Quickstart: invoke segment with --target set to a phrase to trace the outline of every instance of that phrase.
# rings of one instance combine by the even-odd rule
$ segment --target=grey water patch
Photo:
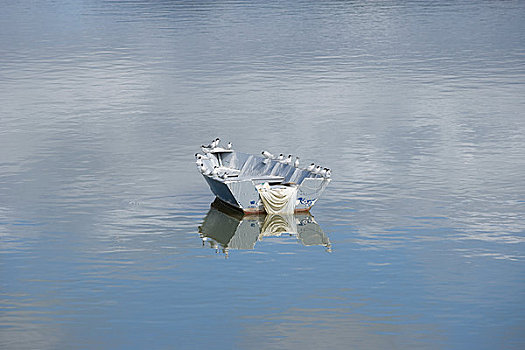
[[[0,12],[0,348],[524,348],[525,9],[523,2],[4,2]],[[201,144],[220,136],[240,151],[258,155],[264,149],[331,167],[333,180],[310,214],[325,234],[289,235],[286,221],[259,221],[253,235],[222,240],[225,229],[251,222],[246,218],[232,224],[219,220],[209,231],[201,229],[215,200],[195,167],[193,155]],[[203,237],[217,238],[217,253]]]

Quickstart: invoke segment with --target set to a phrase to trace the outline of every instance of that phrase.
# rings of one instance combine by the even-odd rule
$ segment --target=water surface
[[[0,1],[0,347],[8,349],[114,348],[253,349],[357,348],[518,349],[525,347],[525,181],[525,3],[521,1],[375,1],[36,1],[26,2]],[[306,244],[299,234],[264,234],[264,219],[258,220],[252,246],[203,242],[203,230],[213,197],[192,162],[198,146],[218,136],[243,152],[258,153],[263,149],[297,155],[305,165],[313,161],[332,168],[333,181],[312,211],[320,244]],[[251,221],[215,222],[222,229]]]

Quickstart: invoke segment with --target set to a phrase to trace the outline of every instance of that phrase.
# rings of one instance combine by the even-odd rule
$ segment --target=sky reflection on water
[[[0,348],[210,348],[269,349],[340,348],[519,349],[524,347],[525,174],[524,3],[519,1],[393,2],[332,1],[316,2],[67,1],[2,2],[0,24]],[[242,152],[259,153],[261,149],[298,155],[305,164],[315,161],[333,169],[333,180],[312,211],[320,231],[320,245],[308,245],[297,236],[263,237],[250,249],[229,249],[227,258],[202,245],[202,230],[214,199],[194,166],[193,155],[200,145],[218,136]],[[253,236],[258,239],[265,222],[262,217]]]

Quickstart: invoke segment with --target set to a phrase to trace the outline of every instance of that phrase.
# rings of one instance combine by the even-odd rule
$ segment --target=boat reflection
[[[331,252],[331,245],[329,239],[314,219],[312,215],[308,213],[260,215],[245,215],[228,207],[217,200],[212,204],[199,229],[200,235],[204,245],[209,244],[211,248],[221,251],[227,256],[230,249],[254,249],[256,243],[265,237],[288,236],[296,236],[299,242],[306,246],[320,245],[325,247],[327,251]]]

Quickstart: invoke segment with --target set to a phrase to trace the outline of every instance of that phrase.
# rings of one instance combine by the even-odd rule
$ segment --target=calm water
[[[2,1],[0,9],[0,349],[320,349],[524,349],[525,337],[525,1],[72,1]],[[306,164],[313,160],[333,169],[333,181],[306,221],[310,234],[261,235],[267,222],[225,218],[209,207],[214,198],[192,162],[198,146],[218,136],[243,152],[257,153],[263,150],[297,154]],[[201,241],[210,224],[229,238],[237,227],[245,227],[226,248],[219,240]]]

